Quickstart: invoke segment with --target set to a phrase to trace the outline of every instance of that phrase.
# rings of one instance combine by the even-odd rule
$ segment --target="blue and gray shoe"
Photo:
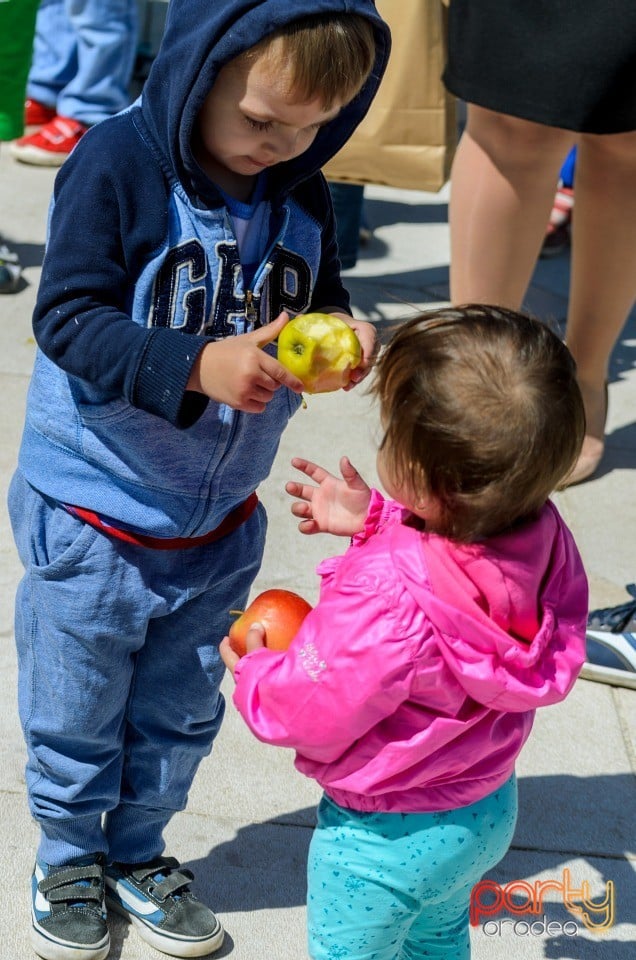
[[[603,682],[613,685],[636,689],[636,591],[633,585],[627,585],[628,592],[634,597],[631,601],[612,607],[590,611],[586,634],[586,661],[581,672],[581,678]]]
[[[106,960],[110,945],[104,900],[104,861],[101,855],[79,858],[61,866],[52,866],[36,860],[32,881],[32,914],[31,943],[36,953],[46,960]]]
[[[106,867],[106,901],[108,908],[123,915],[133,923],[142,939],[158,950],[171,956],[186,958],[204,956],[220,948],[224,938],[223,928],[214,913],[197,899],[188,887],[194,876],[189,870],[182,868],[176,858],[158,857],[146,863],[134,864],[111,863]]]

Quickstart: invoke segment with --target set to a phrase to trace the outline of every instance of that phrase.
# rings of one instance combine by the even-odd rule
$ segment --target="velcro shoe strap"
[[[89,886],[69,885],[53,889],[45,894],[48,902],[52,904],[75,901],[85,903],[94,902],[101,905],[102,899],[102,894],[98,889]]]
[[[101,880],[102,876],[102,872],[97,864],[92,863],[85,867],[67,867],[62,870],[58,870],[41,880],[38,885],[42,893],[46,893],[50,890],[54,890],[57,887],[76,884],[80,880]]]
[[[636,601],[632,600],[624,604],[613,607],[591,612],[588,619],[588,627],[596,629],[604,629],[612,633],[633,632],[633,625],[636,620]]]
[[[169,875],[155,886],[153,892],[158,900],[163,901],[169,898],[178,892],[186,890],[194,877],[188,871],[175,871]]]
[[[85,903],[94,902],[101,905],[103,894],[101,881],[102,877],[100,868],[93,865],[80,867],[75,867],[59,871],[43,879],[38,885],[40,891],[46,898],[49,903],[53,904],[76,901]],[[84,881],[98,881],[98,883],[88,883]]]

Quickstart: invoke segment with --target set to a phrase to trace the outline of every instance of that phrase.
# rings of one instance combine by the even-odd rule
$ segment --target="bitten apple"
[[[246,654],[246,635],[253,623],[259,622],[263,625],[266,635],[265,644],[268,649],[277,650],[286,650],[295,636],[306,615],[312,610],[312,606],[297,593],[281,589],[270,589],[257,596],[245,611],[229,611],[241,614],[232,624],[229,631],[230,645],[239,658]]]
[[[301,380],[307,393],[330,392],[346,386],[350,382],[352,370],[360,364],[362,354],[359,340],[351,327],[337,316],[319,313],[311,313],[298,316],[289,321],[278,336],[278,360]]]

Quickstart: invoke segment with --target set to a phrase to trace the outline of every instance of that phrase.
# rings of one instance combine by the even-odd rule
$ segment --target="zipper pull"
[[[253,294],[251,290],[247,290],[245,297],[245,315],[247,322],[255,327],[258,318],[253,302]]]

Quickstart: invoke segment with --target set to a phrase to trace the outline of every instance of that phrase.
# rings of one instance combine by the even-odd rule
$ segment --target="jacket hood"
[[[587,581],[579,554],[569,533],[551,502],[542,509],[538,520],[481,544],[451,545],[443,538],[427,534],[423,539],[423,570],[414,570],[412,553],[396,551],[395,558],[402,579],[430,620],[446,664],[471,698],[493,709],[516,711],[533,709],[562,699],[573,683],[585,658],[585,627],[587,611]]]
[[[385,69],[390,49],[390,32],[370,0],[246,0],[170,0],[162,44],[153,63],[141,97],[141,107],[146,129],[162,159],[166,174],[181,181],[189,194],[210,194],[211,184],[194,158],[191,145],[193,129],[198,113],[222,66],[288,22],[316,13],[357,13],[372,21],[376,36],[376,61],[370,77],[358,96],[340,112],[334,120],[321,129],[312,145],[303,155],[272,168],[272,188],[274,193],[284,185],[287,189],[319,170],[344,144],[368,111]]]

